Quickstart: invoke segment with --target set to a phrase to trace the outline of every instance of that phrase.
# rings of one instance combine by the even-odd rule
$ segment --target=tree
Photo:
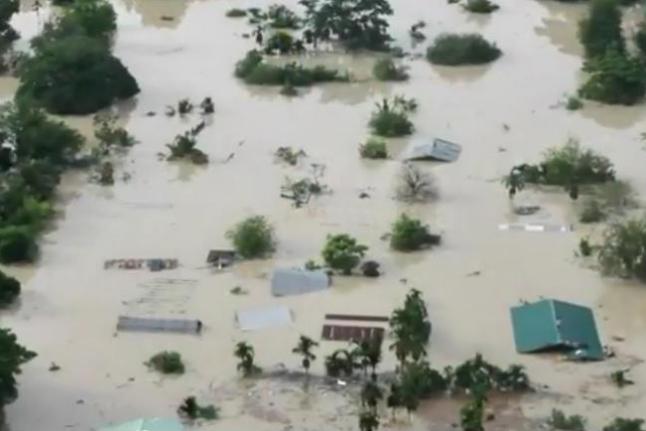
[[[367,373],[367,367],[370,366],[372,370],[372,379],[376,380],[377,376],[376,373],[376,369],[382,358],[381,350],[382,342],[382,337],[373,337],[356,342],[355,341],[355,346],[352,352],[352,358],[359,358],[359,365],[364,369],[364,374]]]
[[[253,346],[252,346],[245,342],[237,342],[234,353],[235,357],[240,361],[237,366],[237,370],[242,371],[244,377],[248,377],[261,371],[259,367],[254,364],[255,352]]]
[[[367,410],[369,411],[364,411],[360,413],[359,418],[359,427],[361,431],[376,431],[380,425],[379,418],[376,412],[371,410]]]
[[[628,278],[633,277],[646,282],[646,219],[635,218],[622,222],[612,224],[604,233],[604,237],[602,242],[599,246],[598,259],[602,272],[607,275]]]
[[[440,34],[434,41],[427,51],[427,60],[434,64],[451,66],[468,65],[477,65],[489,63],[497,59],[502,55],[502,51],[493,43],[487,41],[480,34]]]
[[[362,388],[361,393],[361,400],[362,406],[367,406],[372,411],[376,413],[379,401],[383,399],[383,391],[376,382],[370,380],[365,382]]]
[[[21,365],[35,357],[35,353],[30,351],[18,343],[16,337],[10,330],[0,328],[0,409],[5,405],[15,400],[18,395],[16,378],[21,372]]]
[[[173,351],[162,351],[152,356],[146,364],[149,367],[164,374],[183,374],[185,370],[185,366],[182,360],[180,353]]]
[[[13,226],[11,225],[0,229],[0,262],[5,263],[32,262],[35,258],[37,253],[37,245],[35,241],[35,236],[28,226]]]
[[[401,251],[414,251],[426,246],[438,245],[442,237],[430,233],[428,226],[422,224],[420,220],[411,218],[405,212],[393,223],[390,244],[391,248]]]
[[[346,234],[329,235],[322,252],[323,259],[330,268],[341,271],[345,275],[350,275],[353,269],[359,264],[360,260],[365,254],[368,248],[365,246],[357,243],[355,239]]]
[[[67,9],[65,14],[62,19],[72,21],[80,26],[84,33],[91,38],[102,38],[108,40],[116,29],[116,14],[111,4],[103,0],[76,0],[71,8]]]
[[[393,14],[393,10],[387,0],[301,0],[300,3],[306,7],[305,26],[306,24],[305,39],[315,44],[319,41],[328,41],[335,39],[342,43],[347,49],[386,50],[391,39],[388,33],[389,25],[385,18]]]
[[[12,277],[5,274],[4,272],[0,271],[0,309],[4,306],[10,305],[19,295],[21,291],[21,285],[19,281]]]
[[[634,41],[642,56],[646,56],[646,20],[640,24],[637,32],[634,37]]]
[[[5,53],[10,47],[12,42],[19,37],[15,30],[11,26],[9,22],[13,14],[18,12],[19,8],[19,0],[3,0],[0,4],[0,73],[4,67],[3,57]]]
[[[425,304],[418,290],[412,289],[407,296],[403,308],[398,308],[394,310],[390,320],[391,331],[395,339],[389,348],[395,351],[396,356],[400,362],[402,370],[409,355],[415,362],[426,355],[426,346],[430,338],[431,330],[431,324],[428,320],[428,316]]]
[[[227,235],[231,240],[238,254],[246,259],[260,258],[272,253],[275,247],[273,229],[264,216],[252,216],[237,224],[234,228],[227,232]]]
[[[45,44],[36,51],[35,56],[27,60],[21,69],[20,86],[16,95],[19,100],[33,100],[51,112],[57,114],[88,114],[109,106],[115,101],[130,98],[139,92],[138,84],[123,64],[109,52],[104,43],[96,39],[83,35],[75,35],[53,40]]]
[[[306,336],[301,335],[299,339],[298,343],[296,347],[292,349],[292,353],[298,354],[302,356],[302,365],[308,374],[312,361],[316,360],[316,356],[311,352],[312,348],[317,347],[319,344],[310,338]]]
[[[463,431],[484,431],[484,427],[482,426],[484,411],[484,404],[486,400],[484,394],[474,394],[471,400],[460,409],[460,417],[461,427]]]
[[[626,50],[621,28],[621,11],[616,0],[591,0],[589,7],[589,16],[580,22],[579,27],[579,38],[585,49],[585,54],[587,58],[592,58],[604,55],[609,48],[616,50],[622,53]]]
[[[643,99],[646,92],[646,66],[641,58],[631,56],[611,46],[607,51],[588,61],[584,66],[584,70],[589,73],[589,78],[579,90],[580,95],[585,98],[609,104],[633,105]]]

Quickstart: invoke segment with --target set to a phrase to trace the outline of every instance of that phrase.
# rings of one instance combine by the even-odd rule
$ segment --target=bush
[[[346,234],[329,235],[322,251],[322,256],[327,265],[332,269],[341,271],[345,275],[350,275],[353,269],[358,265],[368,248],[360,244],[353,238]]]
[[[20,86],[16,95],[19,100],[34,100],[49,111],[56,114],[86,114],[95,112],[110,105],[115,101],[132,97],[140,91],[135,80],[121,62],[111,54],[101,42],[86,36],[70,36],[45,44],[42,48],[37,50],[35,56],[26,61],[21,69]]]
[[[454,66],[459,65],[475,65],[488,63],[493,61],[500,57],[502,53],[500,49],[495,45],[485,40],[481,35],[475,34],[444,34],[437,37],[432,45],[427,52],[427,59],[434,64]]]
[[[185,367],[180,354],[178,352],[170,351],[163,351],[152,356],[146,365],[155,370],[164,374],[183,374],[185,371]]]
[[[590,74],[588,79],[579,90],[580,95],[585,98],[609,104],[632,105],[642,100],[646,92],[646,66],[643,60],[629,55],[615,49],[608,49],[604,54],[587,62],[584,66],[584,70]]]
[[[242,257],[246,259],[260,258],[270,254],[274,251],[274,234],[273,229],[263,216],[252,216],[239,223],[231,230],[226,234],[232,241],[237,253]]]
[[[642,426],[645,420],[638,419],[615,418],[613,422],[603,428],[603,431],[644,431]]]
[[[603,221],[607,216],[606,212],[602,204],[596,199],[589,199],[584,201],[582,209],[579,215],[579,221],[582,223],[595,223]]]
[[[283,54],[297,53],[305,50],[300,40],[295,40],[289,33],[281,31],[277,31],[268,38],[265,43],[264,52],[271,55],[276,53]]]
[[[269,20],[269,25],[273,28],[296,29],[300,28],[300,18],[291,10],[284,5],[274,4],[269,7],[267,13],[267,17]]]
[[[436,370],[432,369],[427,361],[421,361],[408,363],[403,367],[400,382],[401,391],[418,399],[427,399],[435,395],[439,395],[448,389],[449,382],[441,373]]]
[[[94,136],[99,141],[99,145],[106,150],[108,150],[114,147],[121,148],[134,146],[136,142],[135,138],[130,135],[125,128],[116,126],[118,116],[108,113],[97,114],[93,119],[93,123],[95,127]]]
[[[409,218],[406,214],[402,214],[394,223],[392,227],[391,239],[390,244],[393,249],[400,251],[413,251],[428,246],[438,245],[441,241],[441,237],[430,233],[428,226],[423,225],[420,220]]]
[[[579,243],[579,251],[582,257],[588,257],[592,255],[593,249],[592,245],[590,243],[587,239],[581,239]]]
[[[245,58],[236,64],[235,75],[239,78],[243,79],[245,83],[257,85],[272,85],[281,86],[287,84],[297,87],[304,86],[309,86],[316,83],[340,81],[349,81],[348,76],[340,75],[337,70],[329,69],[323,66],[316,66],[312,68],[307,68],[294,62],[283,66],[271,65],[264,62],[261,54],[255,50],[248,52]]]
[[[182,403],[178,408],[178,414],[192,420],[200,419],[211,420],[217,419],[219,416],[219,409],[212,405],[202,406],[198,404],[195,397],[191,396],[184,399]]]
[[[558,430],[569,431],[585,431],[585,421],[583,417],[578,415],[566,416],[562,411],[557,409],[553,409],[551,413],[551,417],[549,421],[550,426],[554,429]]]
[[[410,202],[422,202],[430,200],[437,197],[437,191],[432,177],[428,174],[420,170],[415,166],[409,163],[404,163],[398,178],[398,183],[396,189],[396,196],[398,200]]]
[[[12,304],[19,295],[21,291],[21,285],[19,281],[12,277],[8,276],[1,271],[0,272],[0,308]]]
[[[599,248],[598,259],[602,272],[607,275],[628,278],[636,278],[642,281],[646,281],[646,219],[632,219],[620,223],[616,223],[608,227],[604,234],[604,238]]]
[[[373,74],[375,78],[381,81],[406,81],[409,77],[405,67],[397,66],[392,59],[388,58],[386,59],[382,59],[377,61],[373,69]]]
[[[197,142],[197,136],[203,129],[204,123],[201,124],[183,134],[177,135],[174,139],[172,143],[167,145],[171,153],[167,160],[172,161],[180,159],[187,159],[196,164],[205,164],[209,162],[208,155],[196,148]]]
[[[640,25],[638,30],[634,38],[635,43],[640,52],[642,56],[646,56],[646,22],[642,22]]]
[[[243,9],[234,8],[227,10],[226,15],[227,17],[234,18],[244,17],[247,15],[247,11]]]
[[[388,154],[385,142],[381,140],[373,138],[370,138],[366,143],[361,145],[359,150],[361,157],[371,159],[384,159],[388,157]]]
[[[35,241],[35,236],[27,227],[21,226],[9,226],[0,229],[0,263],[9,263],[30,262],[35,259],[37,252],[37,245]]]
[[[475,13],[483,13],[487,14],[495,11],[499,9],[499,5],[495,4],[488,0],[467,0],[466,4],[462,7],[470,12]]]
[[[0,396],[0,413],[3,409],[3,406],[15,400],[18,394],[17,387],[16,376],[21,373],[21,365],[27,362],[36,356],[36,354],[28,350],[17,342],[17,337],[7,329],[0,328],[0,365]]]
[[[583,106],[583,102],[582,104],[581,100],[576,97],[570,96],[572,97],[568,97],[566,105],[566,109],[570,111],[575,111],[581,109]]]
[[[581,21],[579,25],[579,38],[585,49],[585,54],[587,58],[592,58],[604,55],[608,49],[613,49],[623,53],[625,46],[621,28],[621,11],[616,0],[591,0],[590,5],[589,17]]]
[[[408,114],[416,109],[416,105],[414,101],[410,101],[400,97],[396,97],[393,99],[384,99],[380,102],[376,103],[377,110],[372,114],[369,124],[375,135],[385,137],[399,137],[409,135],[413,133],[414,127],[412,123],[408,118]]]

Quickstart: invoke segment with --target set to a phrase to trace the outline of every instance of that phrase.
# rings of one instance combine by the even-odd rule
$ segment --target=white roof
[[[299,294],[312,292],[327,289],[329,286],[329,277],[325,271],[319,270],[311,271],[295,268],[279,268],[274,270],[271,281],[271,290],[273,295],[278,296],[282,296]]]
[[[414,139],[409,146],[405,154],[404,160],[419,160],[430,159],[448,162],[452,162],[457,160],[461,152],[461,146],[457,144],[437,138],[433,139]]]

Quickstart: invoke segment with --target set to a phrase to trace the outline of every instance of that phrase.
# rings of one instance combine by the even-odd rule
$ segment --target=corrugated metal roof
[[[274,270],[271,281],[271,291],[273,295],[278,296],[294,295],[312,292],[327,289],[329,286],[329,277],[326,272],[321,270],[309,271],[301,269],[296,269],[280,268]]]
[[[457,160],[461,152],[461,146],[451,142],[437,138],[432,140],[426,139],[417,139],[412,141],[407,150],[404,160],[423,160],[427,159],[436,160],[447,162],[453,162]]]
[[[99,431],[183,431],[184,429],[181,423],[175,419],[152,418],[150,419],[138,419],[115,426],[103,428]]]
[[[604,356],[592,311],[586,307],[562,301],[546,299],[533,303],[512,307],[511,312],[515,343],[518,352],[527,353],[555,350],[566,350],[573,359],[590,360],[601,360]]]

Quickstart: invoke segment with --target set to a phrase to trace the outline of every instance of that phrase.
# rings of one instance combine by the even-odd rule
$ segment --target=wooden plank
[[[376,322],[388,322],[389,318],[385,316],[363,315],[338,314],[337,314],[326,314],[324,319],[331,320],[351,320],[355,321]]]

